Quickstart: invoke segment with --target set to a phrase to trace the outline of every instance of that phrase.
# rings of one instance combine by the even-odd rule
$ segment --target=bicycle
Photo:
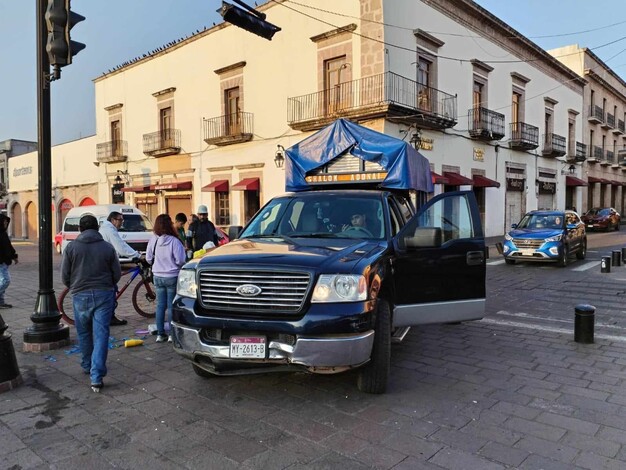
[[[141,280],[135,287],[132,294],[132,303],[134,308],[139,315],[148,318],[153,318],[156,313],[156,292],[151,280],[147,278],[145,266],[139,261],[136,266],[122,272],[122,277],[126,275],[130,275],[130,277],[122,287],[117,291],[115,299],[115,308],[118,304],[118,300],[134,280],[137,276],[141,276]],[[73,303],[71,298],[68,294],[70,289],[65,287],[60,296],[58,302],[58,307],[64,321],[71,325],[74,325]]]

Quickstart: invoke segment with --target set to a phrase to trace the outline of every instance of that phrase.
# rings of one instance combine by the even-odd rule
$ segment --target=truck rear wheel
[[[362,367],[359,373],[357,381],[357,386],[360,391],[365,393],[378,394],[385,393],[387,387],[390,370],[391,342],[391,312],[389,303],[384,299],[379,299],[376,316],[375,333],[372,354],[369,363]]]

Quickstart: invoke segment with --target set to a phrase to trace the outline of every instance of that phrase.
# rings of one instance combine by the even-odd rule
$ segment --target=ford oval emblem
[[[251,284],[246,284],[239,286],[236,288],[236,292],[242,296],[247,297],[251,297],[259,295],[262,291],[263,290],[259,287],[255,285]]]

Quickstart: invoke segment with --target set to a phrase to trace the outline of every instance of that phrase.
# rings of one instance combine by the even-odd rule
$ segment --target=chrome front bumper
[[[204,343],[200,337],[200,329],[181,325],[173,321],[171,331],[173,338],[174,349],[180,354],[196,362],[196,356],[205,356],[216,362],[223,361],[234,363],[292,364],[308,368],[311,372],[326,373],[338,372],[364,364],[369,360],[372,350],[375,331],[371,330],[362,333],[331,336],[315,337],[297,336],[295,344],[291,345],[271,340],[268,345],[268,358],[255,360],[243,359],[230,359],[230,345],[218,345]]]

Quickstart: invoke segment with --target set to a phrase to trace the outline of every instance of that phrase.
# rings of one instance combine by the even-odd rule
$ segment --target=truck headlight
[[[341,302],[350,302],[363,301],[367,299],[367,283],[363,275],[346,275],[342,274],[340,275],[321,275],[318,280],[313,292],[312,303]]]
[[[182,269],[178,275],[177,288],[177,294],[181,296],[193,298],[197,297],[196,271],[188,269]]]

